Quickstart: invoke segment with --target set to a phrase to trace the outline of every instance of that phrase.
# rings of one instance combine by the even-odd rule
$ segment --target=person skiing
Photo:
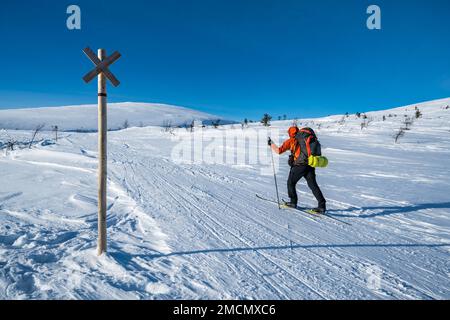
[[[303,177],[306,179],[309,189],[310,188],[318,202],[318,207],[311,210],[316,213],[326,213],[326,201],[317,183],[316,178],[315,168],[308,165],[308,154],[310,147],[308,144],[305,149],[309,150],[302,150],[301,146],[298,139],[298,135],[301,131],[315,134],[309,129],[304,129],[300,130],[296,125],[288,129],[289,138],[279,147],[272,141],[270,137],[268,139],[268,144],[271,148],[273,152],[279,155],[291,150],[291,154],[289,158],[289,164],[291,168],[287,182],[288,194],[290,198],[290,202],[285,205],[292,208],[297,208],[298,198],[296,190],[296,186],[299,180]]]

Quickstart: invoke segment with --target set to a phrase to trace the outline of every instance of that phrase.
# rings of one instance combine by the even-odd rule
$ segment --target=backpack
[[[300,148],[300,155],[298,159],[294,163],[294,165],[309,165],[313,167],[325,167],[328,165],[328,161],[324,156],[322,158],[321,145],[313,129],[307,127],[299,130],[295,138]]]

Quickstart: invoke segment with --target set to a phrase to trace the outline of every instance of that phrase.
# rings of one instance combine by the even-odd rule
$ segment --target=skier
[[[287,184],[290,202],[285,205],[292,208],[297,208],[298,198],[296,190],[296,186],[299,180],[303,177],[306,179],[309,189],[310,188],[318,202],[318,207],[312,210],[313,212],[322,214],[326,212],[326,201],[317,183],[316,179],[315,168],[308,165],[308,157],[307,150],[301,150],[300,144],[297,137],[301,130],[295,126],[288,129],[289,138],[279,147],[272,141],[270,137],[268,139],[268,144],[276,154],[282,154],[289,150],[292,152],[289,158],[289,164],[291,167]],[[305,149],[309,149],[310,147],[308,143]]]

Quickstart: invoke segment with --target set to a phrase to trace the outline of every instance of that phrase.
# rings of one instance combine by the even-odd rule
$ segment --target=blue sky
[[[51,106],[88,103],[96,103],[96,83],[84,84],[80,78],[93,67],[81,50],[86,46],[96,49],[102,46],[110,52],[118,49],[124,56],[110,68],[123,83],[117,88],[109,87],[109,101],[161,102],[185,106],[235,119],[259,119],[265,111],[274,116],[305,117],[380,109],[450,96],[450,2],[446,0],[399,0],[377,1],[353,0],[313,0],[195,0],[63,1],[59,0],[21,1],[5,0],[0,5],[0,108]],[[71,4],[80,5],[82,13],[82,31],[69,31],[66,27],[66,7]],[[382,12],[382,31],[371,31],[366,28],[366,8],[372,4],[380,5]]]

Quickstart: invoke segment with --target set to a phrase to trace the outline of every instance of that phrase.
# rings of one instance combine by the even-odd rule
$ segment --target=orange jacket
[[[297,141],[295,138],[290,138],[284,142],[280,147],[273,143],[272,145],[272,149],[275,153],[280,154],[282,154],[289,150],[290,150],[293,155],[294,153],[294,161],[298,159],[300,157],[300,153],[301,151]]]

